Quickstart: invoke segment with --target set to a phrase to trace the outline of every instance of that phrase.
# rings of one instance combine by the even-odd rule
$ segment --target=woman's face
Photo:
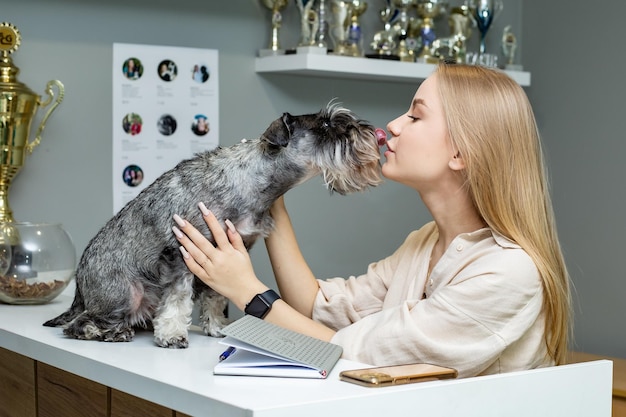
[[[430,76],[419,87],[407,112],[387,124],[387,129],[391,136],[387,144],[388,149],[384,155],[386,160],[382,167],[382,172],[385,177],[415,188],[421,191],[425,191],[430,187],[437,187],[446,175],[452,173],[449,165],[455,154],[450,141],[443,109],[439,95],[436,76]]]

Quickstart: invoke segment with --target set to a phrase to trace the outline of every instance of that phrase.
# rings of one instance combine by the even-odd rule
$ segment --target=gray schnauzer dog
[[[111,218],[88,244],[76,269],[76,290],[73,302],[67,311],[43,324],[52,327],[64,326],[64,335],[79,339],[91,339],[111,342],[132,341],[136,327],[153,328],[155,345],[171,348],[187,348],[188,333],[194,302],[199,299],[199,324],[207,335],[218,337],[228,321],[224,314],[227,300],[200,281],[187,268],[179,251],[179,244],[172,233],[173,215],[179,214],[211,239],[211,234],[196,205],[202,200],[221,221],[230,218],[249,249],[258,237],[267,237],[274,225],[269,210],[273,202],[287,191],[315,176],[321,175],[329,190],[342,194],[364,190],[381,182],[377,133],[371,124],[338,104],[330,104],[317,113],[297,116],[285,113],[270,125],[260,138],[200,153],[182,162],[162,175]]]

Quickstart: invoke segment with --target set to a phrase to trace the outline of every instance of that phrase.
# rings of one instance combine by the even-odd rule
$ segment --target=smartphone
[[[368,387],[381,387],[444,379],[457,378],[457,370],[432,364],[417,363],[415,364],[409,364],[379,367],[349,370],[340,371],[340,379],[344,381]]]

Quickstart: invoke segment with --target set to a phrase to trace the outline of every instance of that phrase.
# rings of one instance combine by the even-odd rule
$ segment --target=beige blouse
[[[552,365],[544,341],[544,316],[542,312],[542,287],[537,268],[527,253],[514,243],[488,228],[457,236],[427,277],[429,258],[438,236],[436,225],[432,222],[410,234],[394,254],[378,262],[370,264],[366,274],[356,277],[319,280],[320,287],[314,307],[313,318],[338,331],[331,342],[343,346],[343,358],[373,365],[385,365],[422,362],[457,368],[460,377],[506,372]]]

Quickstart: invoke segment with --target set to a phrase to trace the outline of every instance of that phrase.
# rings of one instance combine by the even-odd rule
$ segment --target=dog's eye
[[[329,127],[329,123],[326,121],[324,121],[322,125],[324,128],[328,128]]]

